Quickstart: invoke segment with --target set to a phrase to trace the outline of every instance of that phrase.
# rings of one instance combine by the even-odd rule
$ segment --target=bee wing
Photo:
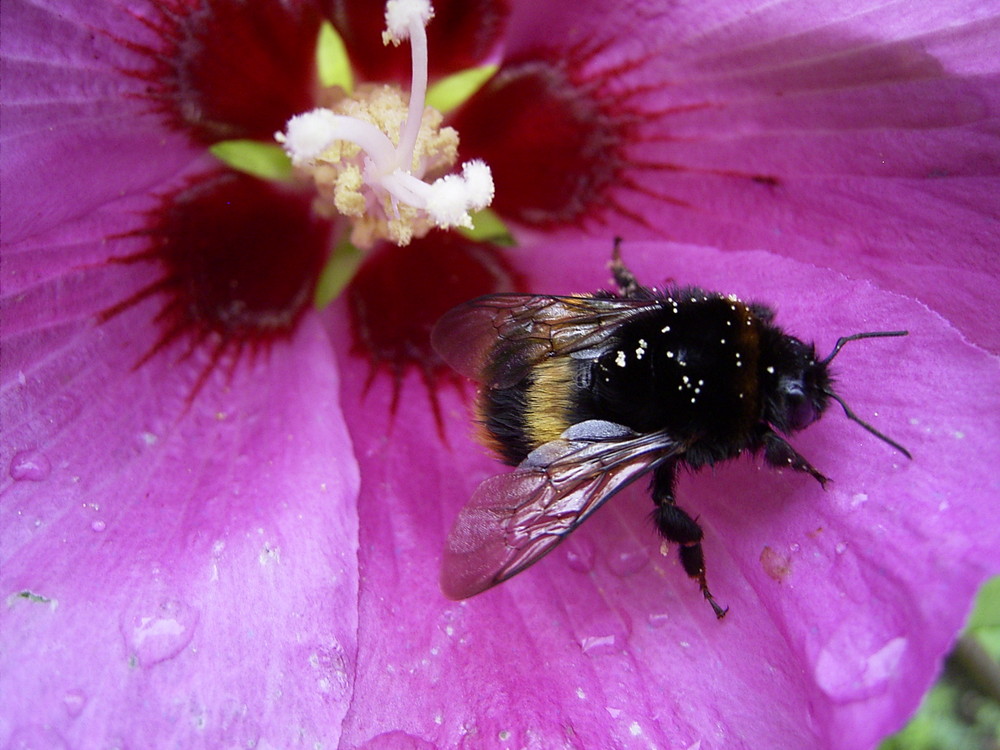
[[[686,447],[662,432],[640,435],[620,425],[598,420],[591,420],[572,426],[563,436],[536,449],[512,472],[483,480],[454,523],[444,553],[441,581],[443,592],[451,599],[467,598],[512,577],[539,560],[615,493]]]
[[[603,297],[544,296],[521,294],[498,294],[477,298],[454,308],[443,316],[434,327],[431,337],[433,346],[449,365],[464,375],[482,382],[489,387],[509,387],[523,379],[533,366],[548,356],[592,351],[595,357],[602,349],[602,345],[624,320],[660,304],[658,300]]]

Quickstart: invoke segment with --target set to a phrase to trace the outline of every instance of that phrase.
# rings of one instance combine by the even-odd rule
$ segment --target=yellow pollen
[[[436,224],[428,215],[394,199],[388,192],[374,193],[364,179],[365,155],[359,146],[347,140],[335,140],[310,163],[299,166],[297,170],[313,180],[317,193],[313,208],[318,215],[331,218],[338,214],[354,218],[350,241],[357,247],[368,248],[383,238],[401,246],[427,234]],[[341,89],[331,90],[328,95],[328,108],[333,112],[370,123],[389,136],[394,145],[398,145],[399,134],[407,116],[407,103],[400,89],[394,85],[360,85],[351,98],[344,97]],[[410,171],[415,177],[431,180],[449,172],[457,161],[459,140],[457,130],[441,126],[444,117],[435,109],[426,106],[422,117]],[[333,101],[339,92],[341,99]]]
[[[346,216],[352,220],[351,244],[363,250],[384,239],[403,245],[435,228],[473,230],[472,214],[486,208],[493,200],[495,188],[490,167],[478,158],[463,163],[459,173],[451,171],[457,160],[458,134],[452,127],[442,127],[442,113],[426,105],[428,52],[426,25],[435,15],[430,0],[389,0],[385,5],[386,43],[398,44],[409,39],[413,75],[407,100],[398,86],[370,84],[355,87],[349,97],[342,86],[329,86],[318,98],[317,107],[288,119],[285,130],[274,134],[296,169],[316,186],[315,211],[325,217]]]

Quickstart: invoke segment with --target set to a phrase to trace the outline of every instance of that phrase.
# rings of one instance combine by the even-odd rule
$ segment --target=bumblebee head
[[[764,413],[765,420],[780,431],[787,434],[804,429],[820,418],[828,405],[832,386],[826,361],[817,360],[814,347],[784,334],[771,350],[771,356],[766,358],[763,375]]]
[[[767,422],[786,434],[804,429],[820,418],[832,400],[840,404],[847,417],[909,458],[911,454],[900,445],[857,416],[833,389],[833,380],[829,370],[830,363],[846,343],[863,338],[904,336],[906,331],[860,333],[839,338],[831,353],[823,359],[817,359],[814,345],[804,343],[793,337],[782,334],[772,344],[769,355],[764,363],[764,417]]]

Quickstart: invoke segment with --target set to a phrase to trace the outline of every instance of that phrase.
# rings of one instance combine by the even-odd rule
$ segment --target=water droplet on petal
[[[908,639],[902,636],[890,639],[872,650],[867,655],[856,645],[864,635],[852,634],[842,628],[821,651],[816,662],[814,674],[817,683],[833,700],[843,703],[864,700],[886,692],[890,688],[890,684],[898,675],[898,669],[908,645]]]
[[[598,635],[587,636],[581,639],[581,647],[584,652],[592,655],[601,654],[609,654],[616,653],[621,650],[620,644],[617,643],[615,634],[602,634]]]
[[[63,697],[63,702],[68,715],[72,718],[78,717],[82,712],[87,700],[86,694],[81,689],[71,689],[66,691]]]
[[[863,677],[865,684],[871,687],[881,686],[894,676],[908,645],[908,639],[901,636],[889,641],[880,649],[868,658]]]
[[[650,612],[647,617],[647,621],[650,627],[655,628],[661,628],[669,622],[670,618],[669,613],[660,613]]]
[[[358,750],[437,750],[437,745],[428,741],[398,730],[394,730],[373,737],[360,746]]]
[[[640,571],[649,561],[647,551],[641,547],[636,546],[634,542],[612,551],[608,559],[608,565],[612,573],[620,577],[625,577]]]
[[[9,469],[10,476],[17,481],[43,481],[49,477],[51,470],[51,464],[48,458],[38,450],[25,450],[17,453],[13,456]]]
[[[594,566],[596,553],[594,545],[590,538],[580,533],[570,535],[562,545],[562,547],[568,567],[572,570],[585,574],[591,572]]]
[[[631,622],[627,613],[608,610],[602,610],[595,618],[581,626],[578,632],[585,633],[579,639],[580,645],[583,652],[590,656],[595,656],[619,653],[626,648],[631,634]]]
[[[101,520],[96,520],[91,523],[91,527],[93,531],[98,532],[103,532],[106,528],[106,523]]]
[[[126,612],[121,621],[121,631],[130,655],[134,655],[142,666],[151,666],[174,657],[178,654],[190,643],[199,620],[199,611],[190,605],[174,599],[166,599],[154,606],[137,606]]]

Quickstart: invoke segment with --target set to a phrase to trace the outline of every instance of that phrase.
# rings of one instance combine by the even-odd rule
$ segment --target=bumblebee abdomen
[[[526,420],[527,412],[527,393],[531,383],[531,376],[512,387],[504,388],[488,388],[481,391],[476,404],[478,431],[478,440],[496,453],[506,464],[517,465],[533,449]]]
[[[481,440],[512,465],[518,464],[534,449],[557,438],[576,421],[576,367],[575,360],[568,357],[552,357],[538,364],[524,380],[512,387],[485,389],[480,395],[478,404],[480,421],[485,432]]]

